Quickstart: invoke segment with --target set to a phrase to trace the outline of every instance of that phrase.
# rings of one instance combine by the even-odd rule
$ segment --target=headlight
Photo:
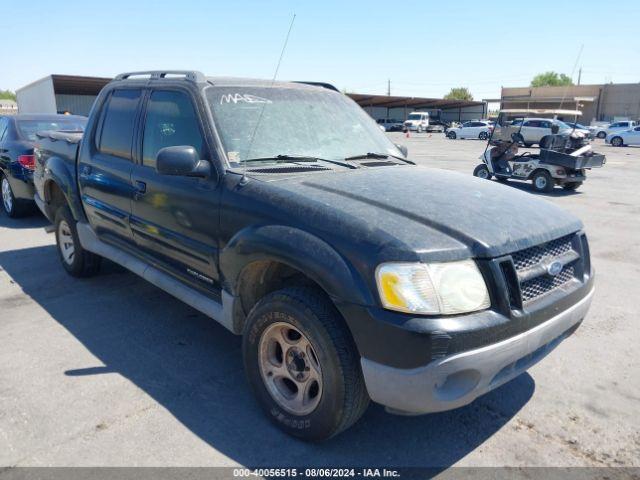
[[[391,263],[381,264],[376,271],[376,280],[379,293],[383,306],[388,309],[417,314],[460,314],[490,308],[490,299],[484,280],[473,259],[455,262],[441,263]]]

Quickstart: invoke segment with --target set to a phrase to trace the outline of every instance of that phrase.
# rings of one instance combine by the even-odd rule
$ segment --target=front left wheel
[[[369,400],[361,370],[358,351],[345,323],[331,301],[320,291],[307,287],[289,287],[269,294],[259,301],[249,313],[243,336],[243,356],[246,375],[256,398],[267,415],[278,427],[291,435],[310,441],[325,440],[348,428],[357,421],[367,408]]]
[[[477,166],[476,166],[474,170],[473,175],[479,178],[486,179],[491,179],[492,175],[489,170],[487,166],[485,164],[481,164]]]
[[[534,190],[538,192],[544,193],[548,193],[552,191],[554,187],[554,180],[548,172],[544,170],[539,170],[541,171],[536,172],[532,178]]]
[[[489,138],[489,134],[486,132],[480,132],[479,137],[480,140],[487,140]]]

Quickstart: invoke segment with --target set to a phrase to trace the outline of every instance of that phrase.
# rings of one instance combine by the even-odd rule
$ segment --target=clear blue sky
[[[111,76],[123,71],[164,68],[197,69],[209,74],[271,78],[293,12],[297,16],[278,78],[327,81],[353,92],[386,93],[386,81],[390,77],[393,95],[442,96],[453,86],[467,86],[476,98],[498,97],[502,86],[527,86],[534,74],[551,69],[570,74],[582,44],[584,48],[579,65],[583,66],[582,83],[640,82],[640,4],[637,0],[595,1],[588,0],[472,1],[461,0],[437,1],[301,1],[286,0],[194,1],[143,1],[129,0],[40,2],[25,0],[3,2],[0,89],[15,89],[51,73]]]

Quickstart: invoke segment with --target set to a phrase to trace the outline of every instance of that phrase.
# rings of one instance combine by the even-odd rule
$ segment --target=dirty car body
[[[586,237],[580,220],[547,202],[482,180],[440,170],[419,167],[406,160],[367,114],[341,93],[312,85],[208,77],[191,73],[175,80],[153,72],[148,79],[119,78],[103,89],[94,106],[84,137],[44,135],[38,146],[35,201],[53,222],[61,205],[67,205],[77,223],[78,236],[83,249],[114,260],[210,316],[236,334],[246,333],[261,296],[296,281],[320,290],[346,326],[369,398],[397,411],[425,413],[457,408],[520,374],[571,333],[586,315],[593,292],[593,276]],[[115,101],[132,110],[128,149],[102,151],[110,104]],[[184,146],[186,142],[200,159],[194,169],[181,175],[166,170],[163,147]],[[456,285],[473,297],[477,290],[462,286],[472,275],[486,296],[470,311],[455,310],[447,294],[465,304],[476,300],[459,299]],[[393,283],[428,277],[443,289],[433,297],[413,298],[423,294]],[[296,435],[313,426],[314,416],[305,412],[299,425],[294,418],[283,427]],[[180,122],[191,122],[188,134],[170,116],[191,106]],[[520,215],[504,215],[505,209],[516,208]],[[446,269],[453,264],[462,266],[458,272]],[[275,423],[290,414],[282,410]],[[332,395],[327,385],[322,397]]]

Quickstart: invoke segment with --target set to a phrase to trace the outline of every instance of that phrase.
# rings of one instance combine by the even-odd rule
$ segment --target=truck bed
[[[37,133],[36,147],[41,153],[45,157],[55,156],[73,161],[74,163],[76,158],[78,147],[83,135],[83,131],[43,131]]]

